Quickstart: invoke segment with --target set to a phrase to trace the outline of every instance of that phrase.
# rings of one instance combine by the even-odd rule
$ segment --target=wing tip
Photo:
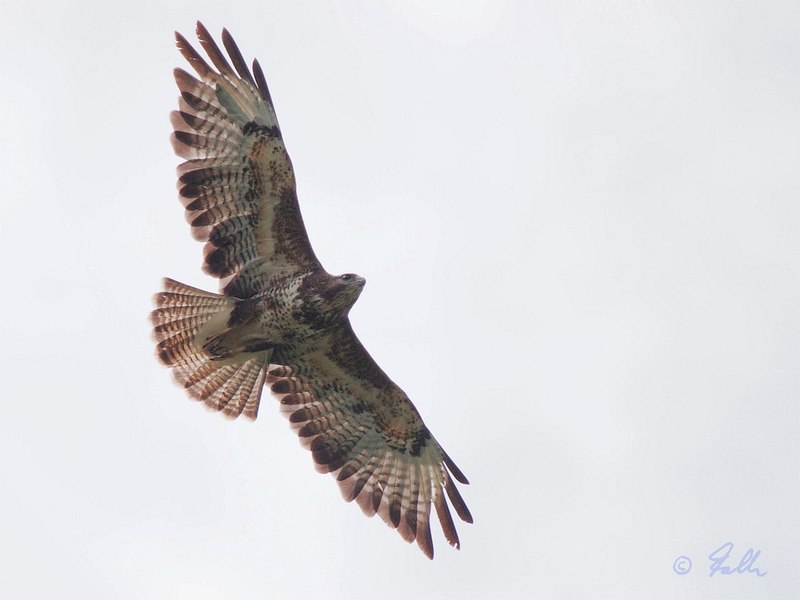
[[[195,26],[195,32],[199,39],[203,36],[210,38],[210,34],[208,30],[203,23],[199,20],[197,20]]]
[[[441,451],[445,464],[457,481],[465,485],[469,485],[469,481],[460,469],[456,465],[447,453],[442,449]]]
[[[459,517],[464,522],[472,524],[473,522],[473,518],[465,502],[459,492],[452,479],[447,474],[444,485],[444,488],[450,501]]]

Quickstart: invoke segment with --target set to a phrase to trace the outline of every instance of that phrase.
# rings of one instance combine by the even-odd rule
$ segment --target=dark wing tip
[[[456,479],[456,480],[465,485],[469,485],[469,481],[466,477],[456,465],[446,452],[442,450],[443,459],[447,467]]]
[[[451,515],[443,494],[439,492],[433,502],[436,512],[446,539],[449,544],[457,549],[460,549],[460,543],[456,529]]]
[[[417,542],[418,546],[425,556],[431,560],[434,558],[434,550],[429,522],[426,520],[422,525],[418,527],[417,536]]]
[[[211,38],[210,34],[208,30],[200,20],[197,20],[195,29],[196,35],[200,38],[204,37]]]
[[[233,38],[227,29],[223,27],[222,34],[222,38],[223,44],[231,59],[234,67],[241,79],[257,88],[257,86],[237,45]]]
[[[176,31],[175,33],[176,41],[176,45],[180,53],[201,77],[205,77],[211,70],[209,66],[190,43],[183,35]]]
[[[447,476],[445,484],[445,490],[449,498],[459,517],[464,521],[468,523],[473,523],[473,518],[458,490],[450,477]]]
[[[263,71],[257,59],[254,59],[252,67],[257,87],[263,98],[271,107],[273,104]]]
[[[232,76],[233,72],[227,60],[210,33],[202,23],[198,21],[196,33],[199,41],[219,73],[228,76]]]
[[[179,32],[175,30],[175,41],[176,45],[183,54],[187,48],[191,48],[191,44],[186,37]]]

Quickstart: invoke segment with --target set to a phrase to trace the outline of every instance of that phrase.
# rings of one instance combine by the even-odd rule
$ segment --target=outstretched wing
[[[224,294],[240,297],[251,297],[265,288],[271,275],[277,272],[301,272],[319,266],[307,236],[298,205],[293,167],[285,148],[266,82],[258,62],[254,61],[252,75],[231,35],[223,29],[222,38],[233,68],[204,26],[197,22],[197,36],[215,68],[209,65],[181,34],[176,33],[177,47],[198,75],[199,79],[179,68],[173,72],[180,92],[179,110],[170,113],[173,127],[172,141],[176,154],[187,160],[178,167],[178,188],[194,238],[205,242],[203,270],[220,279]]]
[[[472,517],[450,475],[466,485],[468,481],[432,436],[408,397],[377,365],[356,337],[348,322],[328,334],[305,341],[301,345],[276,348],[266,378],[304,444],[311,450],[317,469],[335,475],[346,501],[356,500],[367,516],[378,514],[408,542],[415,541],[430,559],[434,555],[429,522],[431,503],[435,509],[447,540],[452,546],[459,547],[459,538],[445,498],[445,493],[461,519],[471,524]]]

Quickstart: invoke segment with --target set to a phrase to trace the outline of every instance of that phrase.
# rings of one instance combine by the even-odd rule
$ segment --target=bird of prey
[[[197,35],[211,65],[177,32],[177,47],[198,77],[178,68],[173,72],[180,92],[179,109],[171,113],[175,154],[186,160],[177,168],[179,195],[194,238],[204,243],[203,271],[220,280],[220,295],[164,278],[162,291],[154,296],[156,308],[151,314],[158,359],[171,368],[175,379],[192,397],[231,418],[256,418],[263,387],[267,384],[305,446],[310,450],[318,471],[334,475],[347,502],[355,500],[369,517],[377,514],[409,543],[415,541],[426,556],[434,557],[429,518],[433,504],[447,541],[458,549],[460,544],[447,499],[461,519],[472,524],[472,517],[453,481],[469,482],[432,435],[408,397],[373,360],[354,333],[347,315],[364,287],[365,279],[355,274],[332,275],[326,272],[313,252],[299,211],[294,174],[261,66],[254,60],[251,72],[227,29],[221,32],[228,59],[204,26],[197,22]]]

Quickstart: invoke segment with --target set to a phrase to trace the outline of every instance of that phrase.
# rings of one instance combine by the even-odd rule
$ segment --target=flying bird
[[[211,293],[165,278],[151,315],[159,360],[171,368],[175,380],[193,398],[231,418],[256,419],[263,388],[267,384],[303,443],[311,451],[317,471],[333,474],[346,501],[356,501],[368,517],[377,514],[409,543],[415,541],[427,557],[434,558],[429,516],[433,505],[447,541],[458,549],[460,543],[447,499],[462,520],[472,524],[473,518],[453,481],[469,482],[432,435],[407,395],[387,376],[357,339],[347,315],[364,288],[365,279],[352,273],[333,275],[326,272],[312,250],[298,205],[295,177],[262,69],[254,60],[251,72],[227,29],[221,32],[227,58],[205,27],[198,21],[196,34],[211,64],[178,32],[177,47],[198,77],[178,68],[173,72],[180,92],[179,110],[171,112],[172,142],[177,155],[186,160],[177,169],[179,195],[194,238],[204,243],[203,271],[220,280],[220,294]]]

